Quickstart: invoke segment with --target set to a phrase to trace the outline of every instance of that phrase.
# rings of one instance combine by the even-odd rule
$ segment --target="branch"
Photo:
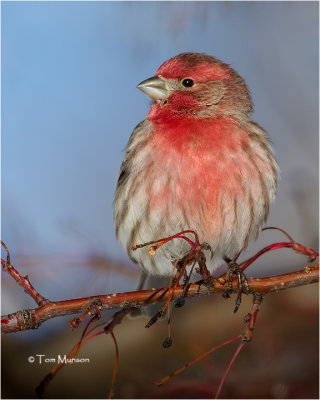
[[[38,305],[39,306],[41,306],[45,304],[50,302],[49,300],[44,297],[39,293],[36,290],[31,284],[27,275],[23,276],[11,265],[10,260],[10,254],[8,249],[6,245],[1,241],[2,246],[4,247],[7,253],[7,258],[5,262],[2,258],[1,260],[1,264],[5,272],[9,273],[9,275],[13,277],[18,284],[24,288],[25,292],[31,296]]]
[[[21,310],[11,314],[2,317],[1,320],[2,333],[9,333],[38,328],[43,322],[56,317],[86,312],[91,310],[93,304],[99,303],[101,310],[133,307],[138,308],[145,305],[158,302],[166,301],[170,294],[168,288],[157,289],[102,295],[89,297],[55,302],[50,301],[34,309]],[[261,293],[265,294],[293,287],[314,283],[319,281],[319,265],[307,267],[299,271],[270,277],[248,279],[251,294]],[[186,292],[184,286],[177,286],[172,297],[172,300],[181,296],[192,297],[206,295],[211,295],[225,292],[225,280],[222,278],[216,278],[210,285],[206,285],[201,281],[189,285],[188,289]],[[233,280],[233,293],[237,293],[237,281]]]

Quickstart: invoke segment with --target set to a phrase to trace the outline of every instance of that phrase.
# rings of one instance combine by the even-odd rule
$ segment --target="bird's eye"
[[[182,82],[183,86],[188,87],[192,87],[194,85],[194,81],[192,79],[188,78],[184,79]]]

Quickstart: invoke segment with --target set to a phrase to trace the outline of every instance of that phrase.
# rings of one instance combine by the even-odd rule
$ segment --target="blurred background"
[[[318,191],[319,71],[318,2],[53,2],[1,2],[2,92],[2,171],[1,237],[10,250],[12,263],[23,275],[27,274],[35,287],[43,296],[56,301],[99,294],[135,290],[140,274],[139,267],[132,264],[115,239],[112,205],[116,183],[126,144],[133,129],[147,114],[150,102],[135,86],[143,80],[152,76],[163,61],[183,51],[206,52],[231,65],[245,80],[251,92],[255,106],[253,118],[270,133],[281,172],[277,198],[271,209],[267,225],[284,228],[297,242],[318,249]],[[174,345],[168,350],[162,349],[161,344],[166,335],[166,325],[160,322],[147,331],[144,319],[126,320],[116,329],[120,350],[120,367],[115,394],[119,398],[212,398],[234,349],[230,346],[193,367],[159,390],[155,382],[215,345],[242,332],[242,317],[249,311],[251,299],[246,299],[236,315],[232,314],[233,302],[214,297],[190,301],[173,315]],[[244,349],[228,377],[222,397],[237,398],[318,398],[318,286],[314,285],[268,296],[259,315],[254,341]],[[71,332],[67,317],[48,321],[37,330],[2,336],[2,398],[34,398],[34,389],[54,365],[28,364],[28,355],[45,354],[49,357],[67,353],[80,337],[82,328]],[[66,367],[49,386],[46,396],[53,398],[105,398],[111,382],[114,354],[111,337],[100,337],[82,350],[81,355],[91,359],[90,365]],[[247,276],[266,276],[297,270],[308,264],[306,258],[283,249],[264,256],[247,271]],[[2,272],[2,314],[35,307],[34,303],[11,277]],[[243,257],[250,256],[268,243],[286,240],[281,233],[268,231],[249,247]],[[112,312],[102,315],[107,320]]]

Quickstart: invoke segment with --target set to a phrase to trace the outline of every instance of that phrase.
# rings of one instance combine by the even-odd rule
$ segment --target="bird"
[[[171,275],[174,262],[188,251],[188,243],[182,240],[174,239],[158,249],[153,257],[143,248],[133,250],[132,245],[167,237],[181,231],[190,230],[197,232],[201,243],[209,244],[205,250],[207,270],[212,274],[225,262],[232,262],[242,250],[257,238],[267,218],[270,206],[276,195],[279,168],[272,151],[271,143],[268,133],[252,119],[253,105],[249,90],[243,78],[229,65],[206,53],[185,52],[171,58],[161,64],[154,76],[141,82],[137,87],[152,100],[146,119],[139,123],[133,131],[127,145],[119,174],[114,201],[114,219],[117,238],[133,262],[142,266],[143,276],[167,277]]]

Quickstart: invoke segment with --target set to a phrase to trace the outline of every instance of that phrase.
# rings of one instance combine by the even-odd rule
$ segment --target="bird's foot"
[[[193,267],[188,275],[185,268],[186,267],[186,263],[197,262],[199,266],[194,270],[201,275],[203,279],[203,282],[207,285],[212,285],[212,282],[214,282],[214,279],[211,275],[206,266],[206,258],[203,251],[211,251],[211,257],[213,256],[213,252],[211,247],[208,243],[204,242],[196,249],[192,249],[182,258],[181,258],[177,264],[177,273],[176,278],[182,268],[184,269],[183,276],[184,277],[183,284],[184,288],[181,296],[177,298],[175,303],[175,307],[180,307],[184,306],[186,294],[189,287],[189,284],[193,269]]]
[[[179,279],[179,282],[182,277],[180,275],[181,270],[183,270],[183,284],[185,284],[188,279],[188,275],[185,266],[185,264],[189,255],[189,253],[188,253],[185,255],[179,260],[174,261],[173,264],[176,265],[176,271],[172,281],[172,286],[174,286],[177,282]]]
[[[224,258],[228,265],[227,277],[228,285],[223,295],[225,298],[229,298],[233,290],[232,282],[235,278],[237,281],[237,296],[233,313],[237,312],[237,311],[241,303],[241,297],[242,293],[249,294],[250,288],[246,277],[244,273],[237,263],[227,258]]]
[[[200,245],[201,249],[201,250],[210,251],[211,259],[213,258],[213,253],[214,255],[212,247],[206,242],[204,242]]]
[[[181,270],[183,269],[183,291],[181,295],[175,301],[175,307],[178,308],[184,306],[186,293],[189,286],[189,282],[191,277],[192,271],[188,274],[186,270],[186,263],[188,263],[195,257],[190,257],[190,252],[187,253],[187,254],[183,256],[180,260],[175,262],[177,270],[176,273],[175,277],[174,277],[172,286],[174,286],[177,281],[179,278]]]

